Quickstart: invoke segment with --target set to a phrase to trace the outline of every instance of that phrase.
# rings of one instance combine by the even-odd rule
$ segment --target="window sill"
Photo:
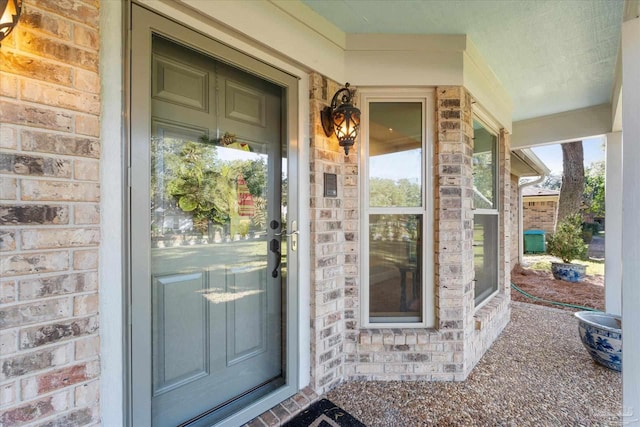
[[[382,329],[373,329],[361,330],[358,335],[358,344],[373,344],[393,346],[424,344],[429,343],[432,338],[438,334],[436,330],[432,328],[386,328]]]
[[[507,307],[509,300],[504,294],[499,293],[488,299],[488,301],[475,311],[474,318],[475,330],[480,331],[486,328],[490,324],[497,314],[503,312]]]

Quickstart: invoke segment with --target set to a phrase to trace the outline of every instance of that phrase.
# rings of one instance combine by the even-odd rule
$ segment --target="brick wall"
[[[537,230],[544,230],[549,234],[555,232],[558,204],[558,197],[553,198],[556,200],[549,200],[549,197],[541,197],[530,196],[528,197],[523,197],[523,224],[524,230],[536,229]]]
[[[354,151],[347,157],[335,138],[326,136],[321,125],[319,111],[330,103],[333,95],[341,86],[337,83],[313,72],[310,76],[310,168],[311,268],[311,386],[320,394],[342,380],[344,370],[345,305],[353,303],[353,292],[357,292],[357,273],[358,223],[357,156]],[[338,197],[323,197],[324,173],[337,174]],[[353,307],[349,307],[350,318],[353,319]]]
[[[39,421],[46,425],[89,425],[98,423],[99,338],[98,333],[98,246],[100,241],[99,206],[100,198],[99,175],[100,142],[99,137],[100,93],[98,69],[99,30],[98,0],[60,2],[52,0],[24,1],[21,23],[0,47],[0,304],[0,352],[2,356],[0,375],[0,425],[20,425]]]

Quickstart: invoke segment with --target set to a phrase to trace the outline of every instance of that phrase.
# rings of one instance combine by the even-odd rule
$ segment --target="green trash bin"
[[[543,230],[526,230],[524,233],[524,253],[546,253],[545,231]]]

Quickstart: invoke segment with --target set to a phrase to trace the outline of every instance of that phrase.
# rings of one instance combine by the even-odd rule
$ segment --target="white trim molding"
[[[637,116],[640,109],[640,18],[634,18],[623,23],[622,30],[623,97],[623,129],[622,142],[623,156],[622,160],[623,178],[622,198],[623,202],[622,233],[622,319],[624,356],[622,373],[623,383],[623,423],[627,426],[640,426],[640,357],[640,333],[636,330],[640,324],[640,287],[638,283],[640,272],[640,224],[637,217],[640,210],[640,192],[638,188],[640,177],[640,123]]]
[[[102,2],[100,9],[100,28],[110,28],[110,31],[100,31],[101,127],[100,132],[102,136],[100,168],[101,174],[101,234],[99,270],[100,289],[99,293],[100,315],[100,354],[101,368],[100,391],[100,416],[102,424],[106,426],[124,425],[126,417],[126,387],[127,379],[125,373],[126,350],[124,345],[126,300],[124,291],[125,271],[125,214],[124,210],[126,165],[123,146],[125,127],[125,119],[123,109],[125,104],[124,91],[124,5],[120,2]]]

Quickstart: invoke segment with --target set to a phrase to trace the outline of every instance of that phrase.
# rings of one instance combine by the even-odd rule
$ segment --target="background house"
[[[548,234],[553,233],[555,230],[559,197],[559,191],[530,186],[523,189],[523,216],[524,230],[543,230]]]

